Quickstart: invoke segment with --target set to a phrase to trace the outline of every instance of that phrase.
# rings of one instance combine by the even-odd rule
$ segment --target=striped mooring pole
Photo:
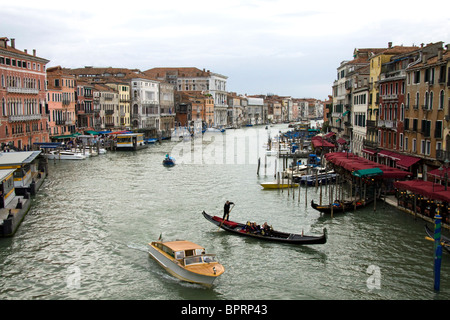
[[[439,292],[440,288],[440,274],[442,254],[441,235],[441,222],[442,218],[439,214],[439,212],[434,217],[435,221],[434,238],[435,243],[434,244],[434,290]]]

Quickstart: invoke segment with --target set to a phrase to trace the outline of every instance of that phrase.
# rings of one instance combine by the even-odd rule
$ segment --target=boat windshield
[[[215,256],[215,255],[210,254],[206,254],[204,255],[199,255],[187,257],[184,260],[184,265],[186,266],[194,264],[209,263],[214,262],[218,262]]]

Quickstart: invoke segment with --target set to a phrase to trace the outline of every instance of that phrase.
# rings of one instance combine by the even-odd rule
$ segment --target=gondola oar
[[[226,219],[223,219],[220,225],[219,226],[218,232],[220,230],[222,225],[225,220]],[[232,210],[234,208],[235,204],[233,204],[233,205],[228,213],[227,217],[228,215],[229,217],[229,214]]]

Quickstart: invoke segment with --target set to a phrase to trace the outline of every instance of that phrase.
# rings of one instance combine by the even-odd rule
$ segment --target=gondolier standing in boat
[[[229,215],[230,209],[230,205],[233,205],[234,208],[234,203],[227,200],[224,206],[224,214],[222,220],[223,220],[227,219],[225,220],[229,221]]]

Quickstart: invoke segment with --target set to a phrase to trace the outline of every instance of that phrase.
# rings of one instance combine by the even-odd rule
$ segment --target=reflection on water
[[[424,239],[424,222],[379,203],[375,212],[370,208],[331,217],[321,215],[309,206],[310,200],[319,200],[319,189],[300,187],[300,201],[297,190],[262,190],[260,183],[274,180],[275,157],[265,157],[264,148],[269,130],[246,128],[192,142],[164,142],[136,152],[113,152],[83,161],[49,163],[49,175],[33,202],[32,207],[13,239],[0,239],[0,299],[437,299],[450,299],[449,255],[444,252],[441,275],[441,293],[433,292],[433,244]],[[226,270],[211,289],[182,282],[166,273],[146,252],[147,243],[156,240],[161,233],[166,240],[185,239],[205,245],[208,251],[216,254]],[[232,200],[236,205],[229,218],[238,222],[255,221],[261,224],[266,221],[276,229],[296,233],[320,235],[326,226],[329,238],[325,245],[299,246],[258,241],[229,234],[205,220],[201,214],[203,210],[211,214],[222,215],[225,200]],[[375,266],[380,271],[379,288],[370,288],[371,272]],[[162,159],[168,151],[178,162],[173,168],[162,167]],[[270,128],[272,137],[286,125]],[[260,175],[256,174],[259,157],[261,162]]]

